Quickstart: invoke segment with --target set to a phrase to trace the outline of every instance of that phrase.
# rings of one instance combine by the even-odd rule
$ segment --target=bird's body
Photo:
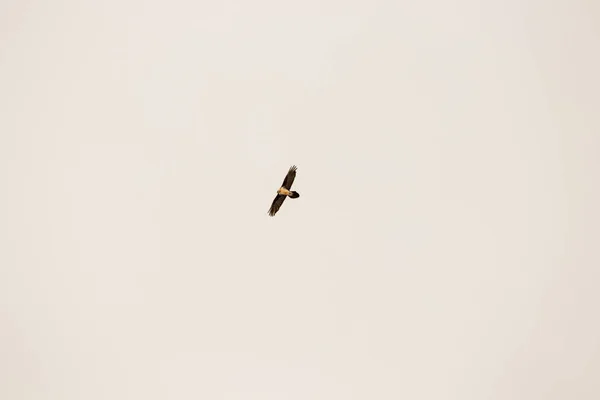
[[[297,166],[292,166],[289,170],[281,186],[277,191],[277,195],[274,200],[268,212],[270,216],[274,216],[277,212],[283,203],[286,197],[289,197],[294,199],[300,197],[299,193],[291,190],[291,187],[294,181],[296,174]]]
[[[280,195],[289,196],[291,193],[291,191],[283,187],[282,187],[276,192]]]

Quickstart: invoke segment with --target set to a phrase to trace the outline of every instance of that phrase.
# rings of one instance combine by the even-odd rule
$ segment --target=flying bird
[[[295,191],[290,191],[296,175],[297,168],[294,164],[289,170],[281,186],[277,191],[277,195],[273,201],[268,213],[270,216],[274,216],[278,211],[286,198],[287,197],[294,199],[300,197],[299,193]]]

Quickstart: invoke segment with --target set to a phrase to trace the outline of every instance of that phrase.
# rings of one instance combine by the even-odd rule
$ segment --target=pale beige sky
[[[3,0],[0,11],[0,398],[9,400],[254,399],[593,400],[600,398],[600,189],[600,26],[600,5],[593,0],[425,1],[146,1]],[[291,164],[299,165],[295,187],[301,199],[287,201],[274,219],[266,214],[280,182]]]

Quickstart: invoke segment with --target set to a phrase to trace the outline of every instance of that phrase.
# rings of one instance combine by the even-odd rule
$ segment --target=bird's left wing
[[[283,203],[286,197],[287,196],[278,194],[273,201],[268,213],[270,216],[274,216],[278,211]]]

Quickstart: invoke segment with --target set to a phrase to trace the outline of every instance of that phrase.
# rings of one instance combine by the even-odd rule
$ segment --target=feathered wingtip
[[[295,191],[291,191],[290,195],[291,196],[289,197],[294,199],[300,197],[299,193]]]

